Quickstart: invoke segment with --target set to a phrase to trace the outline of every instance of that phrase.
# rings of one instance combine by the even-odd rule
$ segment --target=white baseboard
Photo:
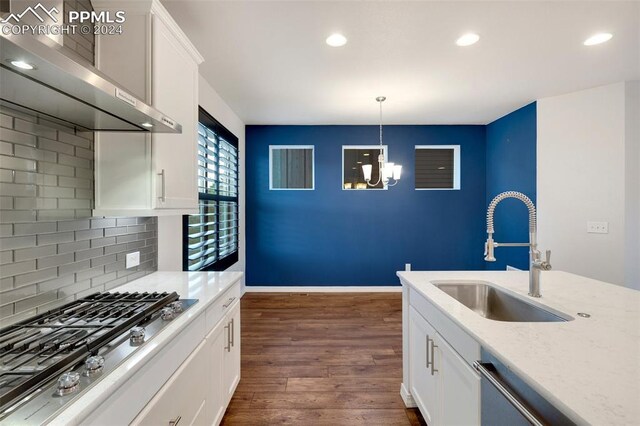
[[[407,408],[413,408],[417,407],[417,405],[414,399],[405,386],[404,383],[401,383],[400,392],[401,397],[403,400],[406,407]]]
[[[333,292],[337,293],[346,292],[402,292],[402,286],[247,286],[245,288],[245,293],[258,292],[283,292],[300,293],[323,292]]]

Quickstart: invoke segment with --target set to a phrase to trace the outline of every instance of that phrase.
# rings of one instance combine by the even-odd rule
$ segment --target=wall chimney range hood
[[[64,123],[86,131],[109,131],[163,133],[181,133],[182,127],[171,118],[133,96],[95,68],[81,64],[62,53],[60,45],[51,40],[24,35],[0,35],[0,92],[1,104],[7,107],[29,112],[50,120]]]

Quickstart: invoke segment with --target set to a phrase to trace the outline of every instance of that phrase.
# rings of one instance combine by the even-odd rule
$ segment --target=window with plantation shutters
[[[198,214],[184,216],[183,270],[188,271],[216,271],[223,270],[238,261],[238,139],[200,107],[198,130],[198,174],[199,210]]]
[[[415,147],[415,189],[420,190],[456,190],[460,189],[460,145],[420,145]]]

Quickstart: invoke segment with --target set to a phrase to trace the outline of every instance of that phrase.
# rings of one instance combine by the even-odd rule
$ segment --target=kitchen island
[[[541,279],[542,298],[528,297],[528,272],[512,271],[467,271],[423,272],[398,272],[403,288],[403,337],[404,369],[402,391],[406,404],[415,403],[410,390],[411,372],[408,365],[410,356],[408,323],[410,314],[409,297],[425,300],[423,314],[441,315],[468,339],[498,359],[516,375],[576,424],[637,424],[640,418],[640,292],[626,288],[559,271],[544,272]],[[572,318],[565,322],[504,322],[484,318],[432,284],[443,281],[488,282],[531,303],[550,308]],[[461,358],[468,364],[480,351],[461,351]],[[578,313],[588,314],[589,318],[581,317]]]

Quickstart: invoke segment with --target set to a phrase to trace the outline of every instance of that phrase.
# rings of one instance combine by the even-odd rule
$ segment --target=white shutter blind
[[[237,260],[238,244],[238,159],[237,138],[225,129],[201,109],[200,120],[198,127],[198,172],[199,214],[184,216],[184,269],[189,271],[208,270],[222,270]]]

